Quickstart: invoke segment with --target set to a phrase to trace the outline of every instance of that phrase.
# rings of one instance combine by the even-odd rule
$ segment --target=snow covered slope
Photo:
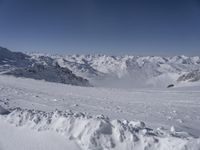
[[[9,50],[0,48],[0,55],[0,150],[53,150],[57,149],[62,150],[66,149],[75,150],[184,150],[200,150],[200,130],[199,126],[200,122],[200,93],[199,68],[200,64],[199,57],[188,57],[184,56],[174,57],[146,57],[124,56],[119,57],[100,55],[79,55],[57,56],[43,55],[33,54],[29,55],[11,52]],[[97,86],[103,87],[86,87],[89,85],[88,80]],[[174,88],[166,89],[167,84],[175,84]],[[131,87],[131,89],[120,89],[123,87]],[[80,86],[73,86],[65,84],[82,85]],[[110,86],[116,88],[105,88],[105,86]]]
[[[17,77],[22,77],[35,79],[40,80],[44,79],[45,80],[51,82],[56,82],[66,84],[76,85],[83,86],[90,86],[88,80],[84,79],[81,77],[79,77],[72,73],[69,69],[65,68],[62,68],[58,65],[48,65],[34,64],[30,67],[22,68],[17,68],[6,73],[3,74],[9,75],[13,75]]]
[[[200,79],[200,70],[195,70],[193,71],[192,71],[188,73],[186,73],[180,76],[177,81],[181,82],[182,81],[187,81],[192,82],[199,81]]]
[[[5,48],[0,47],[0,72],[5,71],[7,71],[9,69],[13,69],[17,67],[24,67],[28,66],[32,63],[31,58],[31,57],[20,52],[12,52]]]
[[[200,122],[200,91],[200,84],[195,86],[182,87],[169,89],[142,89],[128,90],[104,88],[86,87],[80,87],[34,80],[30,79],[23,79],[6,76],[0,76],[0,104],[6,108],[16,108],[16,107],[46,111],[63,110],[61,111],[69,110],[81,112],[85,112],[91,115],[96,115],[103,114],[112,119],[138,120],[145,122],[149,127],[154,128],[163,127],[169,130],[173,125],[177,131],[184,131],[196,137],[200,137],[200,130],[199,126]]]
[[[41,56],[36,59],[32,58],[29,56],[25,54],[17,52],[12,52],[7,49],[3,48],[0,47],[0,70],[3,74],[12,75],[18,77],[32,78],[34,79],[45,80],[51,82],[57,82],[65,84],[69,84],[83,86],[90,86],[88,80],[81,77],[77,76],[70,71],[69,69],[65,67],[65,68],[60,67],[54,60],[48,57]]]
[[[0,64],[7,64],[20,65],[18,64],[23,65],[22,63],[23,63],[31,57],[20,52],[12,52],[5,48],[0,47]]]

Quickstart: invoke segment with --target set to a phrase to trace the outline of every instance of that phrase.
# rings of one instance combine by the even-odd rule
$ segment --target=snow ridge
[[[173,126],[170,132],[163,129],[158,129],[154,130],[146,127],[143,122],[138,122],[123,120],[125,121],[115,120],[111,120],[103,115],[95,117],[89,116],[83,113],[74,113],[70,111],[58,111],[47,113],[42,111],[32,110],[23,110],[19,108],[13,110],[10,114],[6,115],[0,116],[0,118],[5,120],[17,126],[25,126],[33,129],[39,131],[53,130],[71,140],[75,140],[82,150],[109,150],[111,149],[144,150],[198,150],[200,147],[200,139],[196,139],[183,132],[181,133],[176,132]]]

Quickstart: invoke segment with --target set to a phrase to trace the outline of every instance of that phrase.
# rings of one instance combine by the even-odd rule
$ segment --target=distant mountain
[[[24,67],[29,65],[32,64],[31,59],[31,57],[27,55],[20,52],[12,52],[9,50],[5,48],[0,47],[0,61],[1,69],[2,69],[4,65],[5,68],[12,67]]]
[[[55,62],[52,58],[43,56],[41,56],[36,59],[28,55],[18,52],[12,52],[9,50],[5,48],[0,48],[0,70],[3,74],[17,76],[15,77],[20,77],[31,78],[41,80],[45,80],[51,82],[56,82],[60,83],[67,84],[82,86],[90,86],[89,81],[72,73],[72,71],[65,67],[65,68],[59,66],[57,62]]]
[[[183,73],[190,72],[200,69],[200,58],[197,56],[193,57],[181,56],[168,57],[150,56],[143,57],[141,56],[117,56],[95,55],[71,55],[61,56],[55,55],[53,56],[49,56],[57,62],[60,66],[69,68],[74,73],[86,78],[98,86],[98,85],[103,86],[115,86],[141,87],[148,86],[161,87],[165,87],[170,84],[176,84],[177,80]]]
[[[16,70],[7,74],[13,74],[17,76],[23,75],[24,76],[39,79],[44,78],[47,80],[53,79],[54,82],[60,82],[69,83],[66,78],[59,77],[61,79],[54,79],[58,77],[58,73],[63,75],[65,71],[60,72],[63,68],[68,69],[70,79],[73,73],[76,76],[81,76],[82,78],[88,80],[83,84],[88,85],[88,81],[95,86],[118,87],[166,87],[171,84],[175,85],[180,82],[181,76],[184,81],[183,76],[188,73],[195,72],[195,70],[200,70],[200,57],[198,56],[193,57],[181,56],[166,57],[154,56],[129,56],[131,55],[121,56],[93,55],[55,55],[33,54],[25,54],[21,53],[11,52],[4,48],[1,48],[0,58],[0,71],[4,65],[4,69],[12,66],[12,68],[17,68]],[[45,66],[43,71],[38,74],[38,68],[40,65]],[[30,74],[29,71],[34,69],[37,75]],[[85,82],[84,80],[80,82]],[[48,72],[50,73],[48,76]]]
[[[193,71],[192,71],[188,73],[186,73],[180,76],[177,81],[179,82],[183,81],[187,81],[192,82],[199,81],[200,79],[200,70],[195,70]]]
[[[5,48],[1,47],[0,48],[0,62],[1,64],[7,62],[5,61],[10,62],[12,62],[18,60],[25,60],[31,57],[27,55],[20,52],[12,52],[9,50]]]

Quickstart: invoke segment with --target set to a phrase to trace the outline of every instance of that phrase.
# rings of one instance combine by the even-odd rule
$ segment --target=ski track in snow
[[[168,129],[172,126],[175,126],[176,130],[180,131],[184,131],[196,137],[200,137],[200,130],[199,126],[200,122],[200,93],[197,86],[196,91],[185,90],[181,88],[173,89],[135,89],[124,90],[122,89],[97,88],[91,87],[79,87],[33,80],[31,79],[24,79],[4,76],[0,76],[0,104],[7,108],[15,108],[17,107],[47,111],[62,110],[71,110],[79,112],[85,112],[91,115],[95,115],[102,114],[114,119],[140,120],[145,122],[148,126],[153,128],[164,127]]]

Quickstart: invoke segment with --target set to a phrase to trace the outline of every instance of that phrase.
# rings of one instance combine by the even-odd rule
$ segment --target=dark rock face
[[[25,59],[26,57],[30,57],[20,52],[12,52],[9,50],[5,48],[0,47],[0,60],[6,60],[6,59],[10,60]]]
[[[182,81],[187,81],[192,82],[199,81],[200,79],[200,70],[197,70],[190,72],[183,75],[179,77],[177,81],[179,82]]]
[[[31,63],[30,60],[30,56],[27,55],[20,52],[12,52],[9,50],[5,48],[0,47],[0,65],[4,65],[4,64],[16,66],[23,66],[27,65]]]
[[[37,59],[33,59],[29,56],[25,54],[18,52],[12,52],[5,48],[0,48],[0,67],[5,67],[1,70],[6,72],[2,74],[11,75],[18,77],[33,78],[31,79],[43,80],[51,82],[56,82],[60,83],[67,84],[82,86],[90,86],[89,82],[88,80],[81,77],[79,77],[72,73],[72,71],[67,68],[63,68],[58,65],[58,64],[54,62],[54,60],[46,56],[42,56]]]

